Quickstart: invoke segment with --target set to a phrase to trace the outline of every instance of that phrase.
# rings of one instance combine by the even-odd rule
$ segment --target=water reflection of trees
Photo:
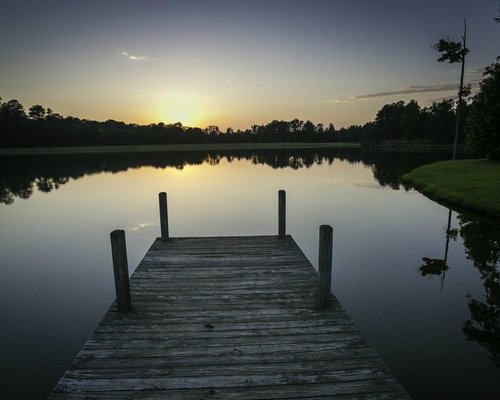
[[[450,157],[439,153],[431,152],[413,153],[409,152],[393,151],[373,151],[371,152],[364,152],[363,157],[363,163],[371,166],[374,177],[379,184],[397,190],[402,186],[408,191],[411,187],[410,185],[402,184],[400,179],[402,175],[422,165],[435,162],[441,160],[447,159]]]
[[[415,153],[370,151],[358,148],[311,148],[307,149],[279,149],[179,152],[128,153],[102,154],[0,157],[0,203],[11,204],[17,198],[28,199],[36,189],[45,193],[55,190],[72,179],[76,179],[89,175],[109,172],[114,173],[142,167],[169,168],[182,169],[187,166],[206,164],[217,165],[224,159],[231,163],[236,160],[247,160],[255,164],[267,165],[273,168],[290,168],[294,169],[309,168],[314,165],[331,164],[337,159],[351,163],[362,163],[371,167],[375,178],[381,185],[397,189],[401,187],[400,177],[405,173],[420,165],[445,158],[442,153]]]
[[[448,248],[450,238],[455,240],[458,232],[462,239],[467,257],[479,271],[485,292],[481,299],[477,299],[468,294],[470,317],[464,324],[462,330],[468,340],[476,341],[489,351],[490,357],[498,368],[500,365],[500,232],[498,223],[481,219],[462,213],[457,215],[459,230],[450,228],[451,218],[451,210],[449,210],[444,259],[434,259],[423,257],[423,263],[419,270],[422,276],[431,275],[440,276],[443,285],[446,271],[450,268],[447,264]]]
[[[446,272],[449,268],[447,264],[449,248],[450,239],[455,241],[458,235],[458,229],[451,229],[451,224],[452,210],[450,209],[448,213],[448,217],[446,231],[446,237],[444,255],[444,259],[436,258],[422,257],[423,263],[419,269],[422,276],[429,276],[436,275],[441,276],[441,290],[443,289],[445,280]]]
[[[481,299],[476,299],[469,295],[469,308],[472,317],[464,323],[463,332],[469,340],[473,340],[479,343],[489,351],[490,355],[496,366],[500,368],[500,245],[500,231],[497,224],[474,218],[463,214],[458,216],[460,228],[460,234],[463,239],[467,256],[479,271],[486,292]]]

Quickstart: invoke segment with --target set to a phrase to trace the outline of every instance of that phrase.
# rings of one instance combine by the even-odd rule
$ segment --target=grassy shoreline
[[[454,206],[464,209],[479,212],[500,219],[500,162],[494,162],[486,160],[458,160],[456,161],[444,161],[422,166],[404,175],[402,179],[430,198]]]
[[[0,148],[0,156],[33,155],[79,154],[92,154],[146,152],[162,152],[228,150],[276,149],[328,148],[339,148],[344,147],[357,148],[361,147],[359,143],[239,143],[219,144],[180,144],[158,145],[123,145],[99,146],[50,147],[10,148]]]

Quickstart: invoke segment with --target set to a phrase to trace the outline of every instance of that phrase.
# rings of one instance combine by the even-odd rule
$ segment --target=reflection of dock
[[[318,307],[318,275],[291,236],[275,236],[184,238],[157,239],[130,279],[131,312],[119,312],[114,303],[56,387],[50,399],[175,399],[262,398],[283,399],[333,396],[343,399],[408,399],[407,395],[372,347],[365,340],[333,296],[329,298],[331,305]]]

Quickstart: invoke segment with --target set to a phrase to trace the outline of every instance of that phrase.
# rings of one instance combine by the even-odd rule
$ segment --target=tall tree
[[[377,131],[377,139],[382,139],[383,137],[386,141],[393,140],[398,140],[402,138],[401,119],[405,113],[406,107],[404,101],[399,101],[394,103],[384,105],[378,112],[375,119],[375,127]]]
[[[416,100],[412,100],[405,105],[404,115],[403,113],[400,123],[403,137],[407,140],[410,141],[418,139],[422,139],[423,132],[422,123],[421,109]]]
[[[35,120],[37,120],[44,119],[47,113],[46,109],[43,106],[39,105],[33,105],[33,106],[29,108],[29,115],[30,119]]]
[[[307,120],[304,124],[302,128],[302,132],[305,134],[311,135],[315,133],[316,129],[316,126],[309,120]]]
[[[453,142],[456,117],[454,107],[454,101],[451,99],[444,99],[440,102],[433,102],[431,106],[425,108],[423,114],[424,117],[425,131],[426,138],[437,143],[449,143]]]
[[[0,103],[0,118],[13,119],[25,119],[26,115],[24,107],[19,101],[13,99],[6,102]]]
[[[480,91],[477,93],[472,102],[470,112],[467,118],[465,130],[466,132],[467,146],[486,155],[491,160],[500,160],[500,57],[498,57],[496,62],[487,67],[483,75],[485,77],[480,84]]]
[[[444,39],[440,39],[438,43],[433,46],[435,50],[441,53],[441,57],[438,60],[438,62],[447,62],[451,64],[456,63],[461,63],[461,70],[457,109],[453,155],[453,160],[456,159],[458,136],[460,128],[460,112],[463,106],[463,99],[464,95],[467,90],[464,87],[464,78],[465,58],[469,51],[469,50],[466,46],[466,41],[467,27],[465,17],[464,19],[464,32],[462,38],[462,42],[453,41],[448,38]]]

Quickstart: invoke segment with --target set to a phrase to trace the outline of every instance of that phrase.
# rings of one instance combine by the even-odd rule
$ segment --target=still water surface
[[[500,234],[497,223],[453,211],[447,229],[449,210],[399,183],[399,176],[416,166],[449,157],[445,154],[383,153],[367,152],[357,149],[310,150],[174,153],[0,158],[0,301],[3,321],[0,331],[1,380],[2,392],[23,399],[44,399],[96,326],[114,298],[109,232],[119,227],[126,230],[130,273],[159,234],[157,195],[161,190],[169,193],[170,236],[198,236],[272,234],[277,232],[277,190],[287,190],[287,229],[316,267],[319,224],[330,224],[334,227],[333,292],[414,399],[500,399],[500,266]]]

